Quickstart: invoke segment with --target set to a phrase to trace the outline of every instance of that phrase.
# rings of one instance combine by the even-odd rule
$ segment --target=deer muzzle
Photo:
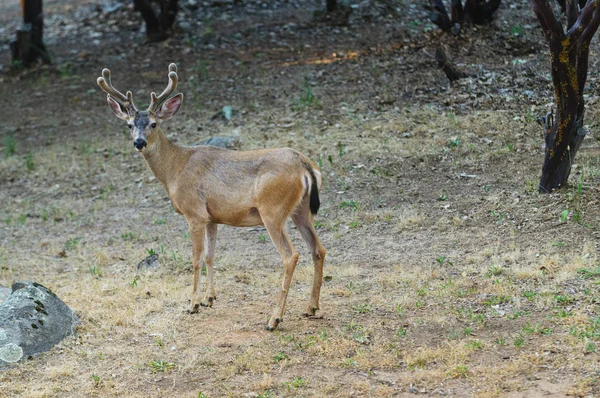
[[[133,144],[134,146],[138,151],[142,151],[147,145],[147,141],[141,138],[138,138],[134,140]]]

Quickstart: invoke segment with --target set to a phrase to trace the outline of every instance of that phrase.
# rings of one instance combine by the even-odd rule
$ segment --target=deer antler
[[[97,78],[97,84],[110,96],[111,96],[119,102],[129,111],[137,112],[137,109],[134,104],[132,98],[132,92],[128,90],[126,96],[113,87],[111,81],[111,71],[107,68],[102,69],[102,77]]]
[[[156,111],[160,106],[175,90],[177,86],[178,80],[177,71],[177,67],[175,63],[171,63],[169,66],[169,75],[168,73],[169,81],[168,85],[165,89],[159,96],[156,96],[155,92],[151,92],[151,102],[148,108],[148,111],[156,112]]]

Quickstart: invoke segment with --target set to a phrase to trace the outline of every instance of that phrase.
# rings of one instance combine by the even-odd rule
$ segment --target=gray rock
[[[51,291],[38,283],[28,281],[24,282],[15,282],[12,286],[12,293],[0,306],[0,366],[9,363],[13,363],[36,354],[47,351],[66,337],[73,334],[79,320],[72,310]]]
[[[158,260],[158,254],[153,254],[147,257],[137,264],[137,271],[153,270],[157,269],[159,265]]]
[[[0,286],[0,304],[6,300],[10,295],[12,292],[13,291],[9,288],[2,286]]]
[[[208,137],[201,140],[196,144],[199,145],[212,146],[230,149],[238,149],[241,145],[241,141],[239,137],[235,136],[231,137],[216,136],[212,137]]]

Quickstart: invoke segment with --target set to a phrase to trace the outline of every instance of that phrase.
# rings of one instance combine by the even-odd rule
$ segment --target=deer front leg
[[[207,275],[207,286],[205,295],[201,302],[201,306],[211,307],[216,299],[216,296],[213,281],[213,259],[214,259],[218,224],[210,223],[206,227],[205,256],[204,260],[206,265]]]
[[[265,224],[271,238],[282,258],[283,264],[283,276],[281,288],[277,305],[274,310],[272,315],[267,324],[266,329],[270,331],[274,330],[282,320],[284,315],[286,302],[290,284],[298,259],[298,255],[287,234],[284,228],[284,224],[278,225],[269,225],[266,221]]]
[[[190,313],[197,313],[202,302],[199,286],[200,273],[201,269],[204,243],[205,231],[206,228],[204,223],[188,220],[190,234],[192,242],[192,248],[193,254],[192,258],[194,274],[193,281],[193,289],[190,309]]]

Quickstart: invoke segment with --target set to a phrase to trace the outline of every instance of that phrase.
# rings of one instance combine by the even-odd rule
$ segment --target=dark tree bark
[[[589,0],[584,8],[580,9],[577,1],[567,1],[566,14],[567,31],[565,32],[562,25],[556,18],[547,0],[531,0],[532,8],[539,21],[550,48],[552,77],[556,100],[556,122],[548,126],[545,137],[546,146],[544,163],[539,188],[539,192],[549,192],[564,185],[569,177],[574,157],[586,134],[583,124],[584,112],[584,103],[583,92],[587,77],[589,44],[600,24],[600,0]]]
[[[326,0],[326,9],[328,13],[331,12],[335,11],[337,7],[337,0]]]
[[[11,44],[13,61],[20,61],[24,66],[28,66],[32,63],[41,58],[44,63],[50,63],[51,60],[43,42],[43,5],[42,0],[22,0],[21,3],[23,15],[23,25],[17,31],[17,39]]]
[[[560,6],[561,10],[563,13],[566,12],[566,1],[564,0],[557,0],[557,1]],[[587,1],[588,0],[578,0],[580,8],[583,8],[585,5]]]
[[[492,21],[494,15],[500,5],[501,0],[466,0],[463,7],[462,0],[451,0],[451,18],[450,18],[442,0],[430,0],[430,4],[432,11],[430,14],[430,20],[439,27],[442,31],[452,31],[456,36],[460,31],[460,27],[467,21],[480,25],[486,24]]]
[[[140,12],[146,24],[146,33],[149,41],[159,41],[167,38],[169,29],[171,28],[175,21],[179,6],[178,4],[178,0],[159,0],[155,1],[159,7],[159,12],[157,13],[152,5],[152,0],[133,0],[135,10]]]

